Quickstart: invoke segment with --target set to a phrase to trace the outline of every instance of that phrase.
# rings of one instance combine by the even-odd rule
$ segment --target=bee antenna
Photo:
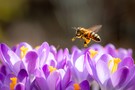
[[[76,27],[72,27],[72,29],[77,30],[77,28]]]

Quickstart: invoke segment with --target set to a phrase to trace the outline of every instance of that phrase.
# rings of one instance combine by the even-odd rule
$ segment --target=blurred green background
[[[46,41],[50,44],[52,44],[56,46],[56,47],[63,48],[67,47],[70,48],[74,45],[76,45],[81,48],[83,48],[83,40],[80,41],[79,39],[74,42],[71,41],[72,37],[76,36],[75,35],[75,31],[71,28],[73,27],[77,27],[78,26],[88,28],[91,26],[99,24],[103,25],[102,29],[97,33],[101,36],[102,42],[98,44],[105,45],[111,43],[118,47],[130,48],[135,49],[135,0],[0,0],[0,42],[2,42],[6,43],[10,46],[12,46],[18,43],[23,41],[27,42],[33,46],[35,46],[39,45],[43,42]],[[89,45],[94,44],[93,40]]]

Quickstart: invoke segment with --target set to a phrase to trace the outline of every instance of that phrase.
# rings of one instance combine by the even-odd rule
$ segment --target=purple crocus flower
[[[81,49],[80,49],[75,46],[71,49],[71,54],[67,48],[58,50],[52,45],[50,45],[46,42],[43,43],[35,48],[34,48],[26,42],[23,42],[11,48],[10,48],[5,44],[1,43],[0,46],[0,80],[0,90],[55,90],[90,90],[91,84],[93,88],[93,81],[96,81],[99,86],[100,86],[102,90],[134,90],[135,86],[134,87],[135,81],[134,82],[135,76],[135,67],[134,62],[132,56],[132,50],[130,49],[127,50],[123,48],[116,49],[114,45],[110,44],[109,44],[104,47],[98,44],[95,44],[87,48]]]
[[[75,61],[74,59],[74,63],[71,64],[73,65],[70,65],[72,75],[72,79],[76,82],[80,82],[87,79],[88,75],[88,72],[85,66],[85,63],[84,54],[80,55]],[[72,61],[72,58],[71,59]],[[84,73],[85,73],[85,74],[84,75]]]
[[[102,90],[134,90],[130,88],[134,88],[133,82],[135,84],[133,81],[135,73],[134,62],[131,56],[131,55],[124,57],[124,59],[121,59],[121,57],[116,58],[116,54],[115,57],[111,56],[113,55],[105,52],[104,55],[103,53],[96,63],[90,58],[90,55],[88,51],[86,54],[87,62],[88,60],[87,64],[89,65],[89,67],[87,66],[87,69],[90,74],[91,74],[91,71],[90,73],[89,69],[92,69],[92,74],[93,74],[92,77],[97,81],[100,86]]]
[[[18,73],[18,77],[17,77],[13,74],[9,74],[0,78],[2,79],[1,82],[0,90],[25,90],[25,82],[23,80],[27,78],[28,75],[26,75],[28,74],[23,71],[25,70],[21,70],[19,74]],[[21,75],[20,76],[20,74],[21,74]]]
[[[120,48],[116,49],[114,45],[110,44],[106,45],[104,48],[105,50],[104,51],[109,54],[113,57],[120,58],[122,61],[125,57],[129,56],[132,57],[132,50],[131,49],[127,49],[127,50],[123,48]]]
[[[1,60],[4,65],[8,67],[8,69],[9,69],[15,73],[17,76],[17,74],[21,68],[25,68],[23,67],[23,63],[21,59],[7,46],[8,45],[2,44],[0,46],[0,54]]]
[[[38,89],[45,90],[43,89],[52,90],[65,90],[67,87],[68,89],[68,87],[70,83],[71,74],[69,68],[66,72],[62,69],[58,69],[60,70],[55,70],[49,73],[48,77],[45,78],[41,77],[36,77],[34,81],[32,83],[30,87],[30,89],[37,89],[40,90]],[[46,74],[47,74],[47,72],[43,73]]]

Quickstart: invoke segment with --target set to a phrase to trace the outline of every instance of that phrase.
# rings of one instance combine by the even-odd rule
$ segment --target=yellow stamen
[[[113,73],[117,70],[118,66],[118,64],[122,61],[118,58],[113,58],[113,60],[110,60],[108,63],[108,65],[111,71],[111,73]]]
[[[23,58],[26,54],[28,50],[28,48],[24,46],[23,46],[20,48],[21,52],[21,58]]]
[[[81,89],[78,83],[74,83],[76,84],[73,84],[74,88],[74,90],[81,90]]]
[[[15,77],[10,78],[11,81],[10,86],[10,90],[14,90],[15,86],[17,83],[17,78]]]
[[[58,70],[52,66],[49,66],[49,69],[50,73],[51,73],[56,70]]]
[[[93,49],[89,50],[90,54],[90,57],[93,58],[98,54],[98,51],[92,50]]]

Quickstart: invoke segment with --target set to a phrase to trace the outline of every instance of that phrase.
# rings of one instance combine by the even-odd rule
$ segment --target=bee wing
[[[102,26],[103,25],[96,25],[94,26],[93,26],[87,29],[94,31],[92,32],[98,32]]]

